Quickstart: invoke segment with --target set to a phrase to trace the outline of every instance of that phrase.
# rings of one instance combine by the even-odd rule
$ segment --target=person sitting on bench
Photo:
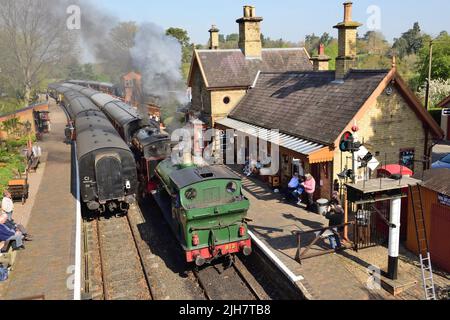
[[[16,231],[13,229],[9,228],[6,224],[8,220],[8,215],[4,213],[0,213],[0,242],[15,242],[16,246],[15,244],[14,250],[20,250],[25,249],[23,242],[24,237],[22,233],[20,231]]]
[[[25,242],[26,241],[33,241],[33,239],[32,235],[28,233],[28,232],[24,226],[20,224],[18,224],[13,220],[8,220],[5,224],[7,227],[13,230],[21,232],[23,234]]]

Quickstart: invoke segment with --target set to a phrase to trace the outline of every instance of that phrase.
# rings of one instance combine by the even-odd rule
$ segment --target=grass
[[[0,194],[7,188],[8,182],[16,176],[18,172],[24,172],[26,168],[25,165],[25,158],[21,154],[22,148],[27,145],[27,140],[25,138],[17,140],[10,140],[5,142],[0,145]]]

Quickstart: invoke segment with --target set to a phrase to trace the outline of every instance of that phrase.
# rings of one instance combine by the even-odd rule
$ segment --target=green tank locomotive
[[[249,256],[252,252],[251,240],[248,233],[247,218],[247,213],[250,205],[248,199],[243,196],[241,179],[225,166],[213,166],[201,167],[193,165],[183,166],[175,165],[168,159],[159,164],[156,171],[160,184],[154,195],[165,216],[185,253],[187,262],[195,262],[198,267],[224,256],[229,256],[239,253]]]

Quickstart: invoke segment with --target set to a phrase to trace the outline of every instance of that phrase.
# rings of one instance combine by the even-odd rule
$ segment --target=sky
[[[216,24],[223,34],[238,33],[238,26],[235,21],[243,15],[243,5],[252,5],[256,7],[256,14],[263,17],[262,30],[263,34],[273,39],[282,38],[289,41],[298,42],[304,40],[305,35],[313,33],[320,35],[325,31],[337,38],[337,31],[331,27],[343,20],[343,0],[250,0],[246,1],[240,0],[141,0],[89,0],[97,6],[118,17],[122,21],[153,22],[165,28],[174,27],[179,27],[187,30],[193,42],[197,44],[206,44],[209,38],[208,31],[212,24]],[[450,10],[450,0],[353,0],[353,19],[364,24],[359,31],[362,35],[369,30],[380,30],[390,42],[410,28],[417,20],[420,24],[423,31],[434,36],[438,35],[442,30],[447,30],[450,34],[450,22],[448,14]]]

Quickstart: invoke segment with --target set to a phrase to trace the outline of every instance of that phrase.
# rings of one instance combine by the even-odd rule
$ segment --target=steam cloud
[[[146,23],[139,26],[139,30],[135,38],[135,46],[131,49],[131,54],[134,66],[143,73],[143,89],[145,93],[159,97],[165,97],[167,93],[176,90],[182,81],[181,70],[182,49],[180,43],[174,38],[166,36],[164,30],[160,27],[153,23]]]
[[[143,90],[145,95],[156,97],[161,101],[169,100],[171,97],[175,97],[182,104],[186,103],[187,99],[183,93],[183,79],[181,73],[182,48],[179,42],[173,37],[166,36],[164,29],[150,22],[139,25],[138,32],[135,37],[135,46],[131,50],[131,65],[142,74]],[[81,29],[79,33],[81,46],[84,51],[82,55],[84,63],[87,59],[91,61],[100,62],[106,57],[118,53],[110,51],[114,49],[109,46],[108,39],[109,32],[120,22],[119,18],[115,17],[104,10],[93,6],[91,1],[87,0],[78,0],[74,2],[81,7],[82,21]],[[64,4],[68,0],[59,0]]]

